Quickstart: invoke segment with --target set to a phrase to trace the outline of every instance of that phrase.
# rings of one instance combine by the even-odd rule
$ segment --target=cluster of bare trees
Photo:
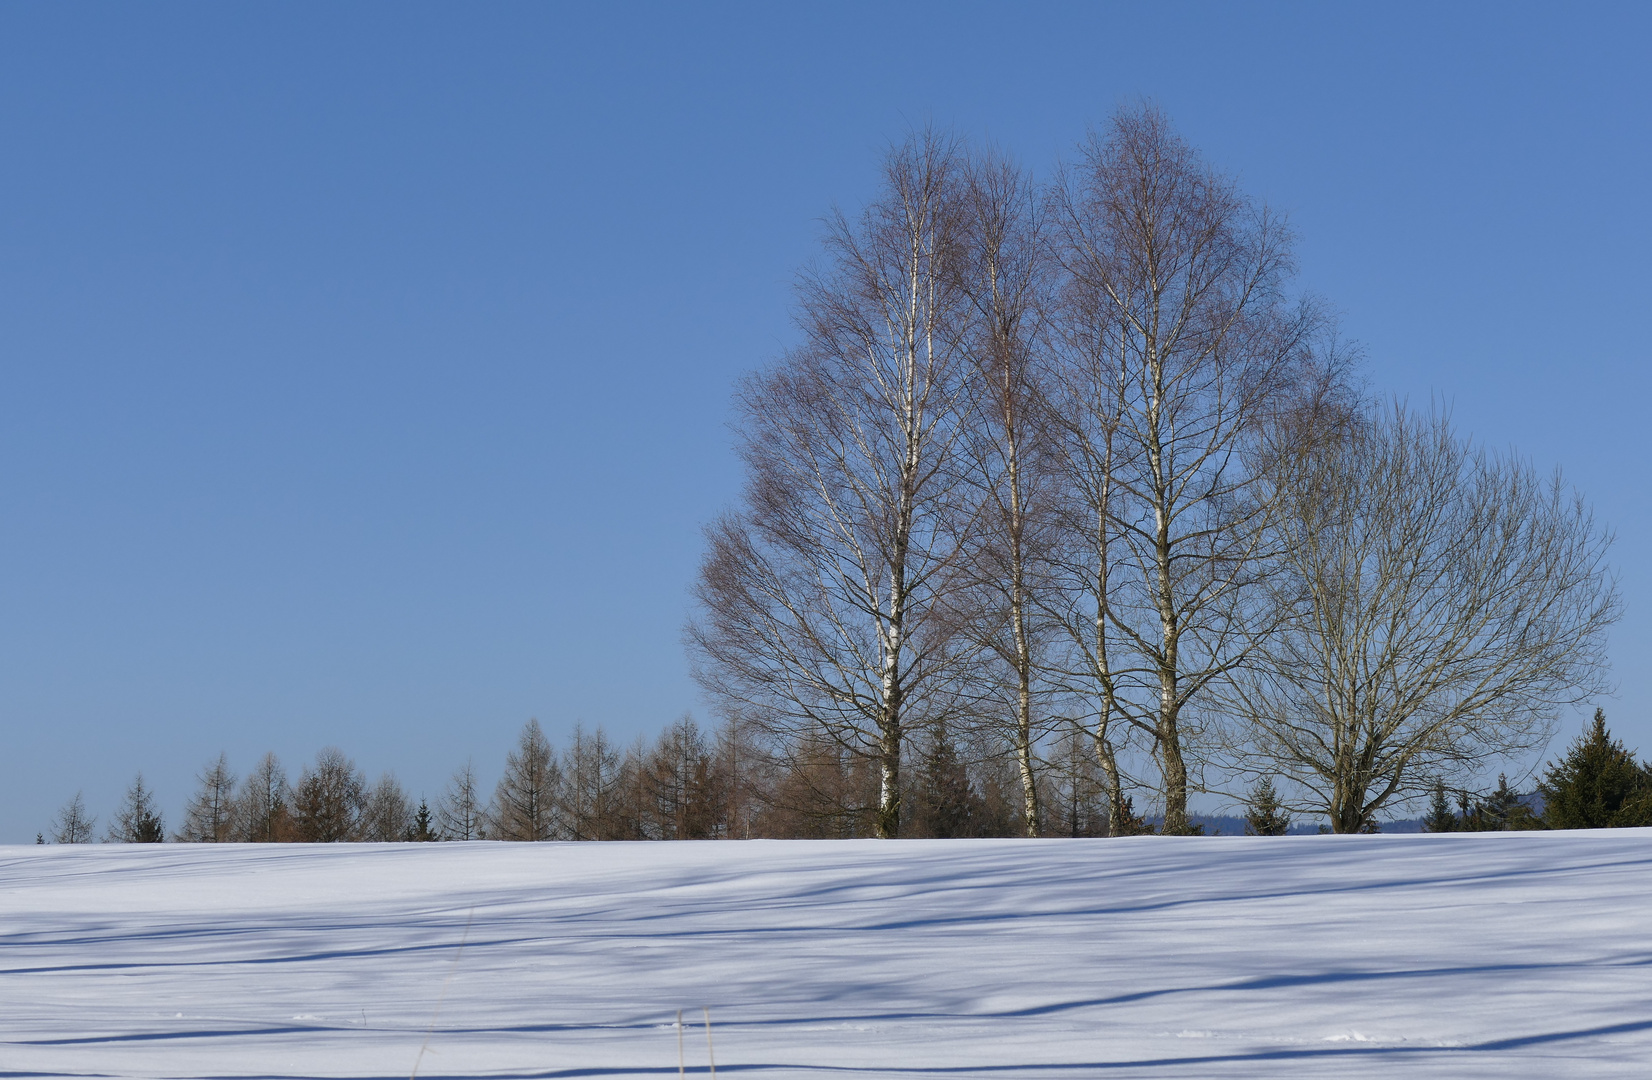
[[[222,753],[202,768],[178,829],[168,835],[154,794],[139,775],[101,839],[107,842],[382,842],[448,840],[653,840],[751,838],[851,838],[875,833],[877,776],[865,760],[824,739],[779,759],[731,721],[710,732],[685,715],[654,737],[617,746],[603,730],[576,727],[559,751],[536,721],[527,722],[505,759],[502,774],[488,797],[471,762],[458,769],[435,801],[413,800],[388,772],[371,784],[353,761],[334,747],[322,750],[293,784],[275,754],[266,754],[246,777],[238,777]],[[989,836],[1021,833],[1019,790],[1010,760],[964,752],[941,732],[923,743],[903,797],[911,810],[905,834],[921,836]],[[1089,760],[1080,754],[1076,769],[1049,771],[1039,777],[1057,831],[1094,836],[1107,813]],[[78,792],[62,809],[41,842],[89,843],[98,839],[95,821]]]
[[[1440,415],[1376,405],[1355,390],[1322,307],[1292,292],[1292,236],[1284,221],[1202,160],[1152,107],[1122,110],[1045,184],[1004,158],[931,131],[914,136],[884,160],[882,192],[857,216],[828,219],[822,263],[802,278],[797,307],[801,344],[743,383],[738,396],[747,484],[742,505],[711,526],[688,641],[700,682],[722,712],[792,764],[835,753],[868,779],[837,797],[873,819],[877,836],[907,834],[913,785],[902,772],[935,745],[957,747],[971,764],[1010,761],[1020,793],[1015,825],[1029,835],[1062,831],[1053,783],[1101,795],[1106,833],[1142,829],[1132,797],[1146,795],[1167,832],[1187,832],[1189,794],[1279,777],[1281,806],[1326,817],[1338,832],[1366,828],[1381,807],[1417,798],[1443,777],[1460,786],[1494,759],[1516,757],[1546,742],[1558,711],[1602,687],[1605,631],[1618,612],[1603,534],[1574,493],[1515,458],[1474,451]]]

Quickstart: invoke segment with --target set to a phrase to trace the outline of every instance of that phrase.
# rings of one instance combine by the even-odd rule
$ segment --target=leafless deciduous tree
[[[634,797],[634,786],[629,784],[622,768],[624,757],[600,726],[594,732],[588,732],[577,723],[564,754],[562,792],[559,809],[568,837],[575,840],[636,839],[635,820],[628,796]]]
[[[685,715],[665,729],[644,762],[644,781],[649,827],[646,835],[662,839],[707,839],[717,835],[725,804],[717,758],[692,718]]]
[[[1442,415],[1419,415],[1397,405],[1347,432],[1280,459],[1275,474],[1287,508],[1271,592],[1280,628],[1257,641],[1253,659],[1231,689],[1231,705],[1250,722],[1242,765],[1287,776],[1306,794],[1296,808],[1327,813],[1336,832],[1360,832],[1388,802],[1425,795],[1436,783],[1481,770],[1489,763],[1545,744],[1558,709],[1602,690],[1606,630],[1619,613],[1619,597],[1605,560],[1609,537],[1595,526],[1585,504],[1556,477],[1546,481],[1517,459],[1473,451]]]
[[[294,838],[301,842],[323,843],[359,840],[362,820],[366,806],[367,784],[365,777],[350,758],[337,748],[329,747],[318,752],[314,765],[304,770],[292,794],[292,817]]]
[[[1230,180],[1208,168],[1155,108],[1123,109],[1089,143],[1055,188],[1052,223],[1063,274],[1061,402],[1073,490],[1066,598],[1061,612],[1078,657],[1073,688],[1092,702],[1093,729],[1118,816],[1122,792],[1114,748],[1121,725],[1144,734],[1158,762],[1166,832],[1187,830],[1191,703],[1240,658],[1251,636],[1244,617],[1269,529],[1262,482],[1244,463],[1250,437],[1282,399],[1297,393],[1313,313],[1289,302],[1282,291],[1292,267],[1289,232],[1278,217],[1242,196]]]
[[[1014,750],[1023,798],[1022,817],[1029,836],[1042,829],[1034,755],[1044,728],[1038,713],[1047,629],[1041,614],[1041,593],[1049,584],[1045,560],[1054,491],[1043,385],[1047,353],[1042,316],[1048,279],[1039,194],[1029,175],[1002,157],[986,153],[970,164],[964,199],[964,240],[960,260],[962,291],[971,303],[972,329],[966,340],[973,363],[967,386],[970,411],[968,458],[983,504],[966,568],[960,624],[983,646],[980,662],[971,666],[985,684],[975,696],[980,713],[1008,718],[1005,735]]]
[[[393,774],[387,772],[365,793],[359,829],[359,839],[369,842],[401,842],[409,840],[413,829],[414,807],[406,792]]]
[[[129,788],[105,835],[105,843],[161,843],[166,838],[161,812],[155,803],[153,792],[147,788],[140,773]]]
[[[508,754],[505,771],[498,784],[488,816],[487,829],[489,838],[510,841],[544,841],[557,839],[557,807],[562,785],[562,773],[555,754],[536,719],[530,719],[521,732],[517,746]]]
[[[438,834],[442,840],[463,841],[482,839],[484,821],[473,764],[469,761],[455,772],[438,802],[436,814]]]
[[[239,838],[248,842],[285,842],[292,839],[291,792],[284,768],[274,752],[267,752],[242,783],[237,799],[236,812],[236,830]]]
[[[55,844],[83,844],[93,842],[96,821],[96,817],[87,813],[81,791],[77,792],[71,800],[62,807],[51,825],[50,833]]]
[[[941,708],[952,641],[943,600],[961,542],[958,455],[967,312],[956,266],[961,235],[960,161],[952,142],[925,133],[893,151],[885,162],[883,194],[853,223],[839,213],[829,221],[826,265],[801,288],[799,318],[806,341],[773,369],[746,381],[739,398],[745,422],[741,452],[749,477],[743,511],[713,525],[697,592],[704,613],[687,631],[701,683],[724,710],[794,742],[820,732],[878,767],[877,831],[892,838],[900,828],[901,759],[910,725]]]
[[[218,757],[203,768],[198,776],[198,788],[186,806],[183,824],[174,839],[183,842],[226,842],[235,840],[236,810],[235,788],[237,781],[225,754],[221,753]]]

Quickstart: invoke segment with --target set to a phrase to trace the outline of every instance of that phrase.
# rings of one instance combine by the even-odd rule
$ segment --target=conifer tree
[[[247,842],[285,842],[294,838],[290,804],[292,795],[284,768],[274,752],[267,752],[243,781],[236,803],[235,821],[238,838]]]
[[[434,821],[432,812],[426,800],[422,798],[413,817],[413,826],[408,838],[414,842],[430,842],[439,839],[434,827]]]
[[[1280,803],[1271,776],[1264,775],[1253,788],[1248,803],[1248,811],[1246,817],[1246,835],[1267,836],[1283,836],[1287,834],[1292,821]]]
[[[1466,815],[1458,825],[1464,831],[1502,831],[1523,830],[1543,827],[1537,818],[1508,785],[1506,774],[1500,774],[1497,787],[1492,794],[1477,803],[1472,811]]]
[[[562,785],[561,770],[555,754],[536,719],[530,719],[520,734],[517,747],[508,753],[505,771],[497,786],[488,822],[490,838],[511,841],[543,841],[555,839],[558,833],[557,807]]]
[[[126,793],[125,800],[106,832],[105,843],[161,843],[165,837],[161,815],[154,803],[153,793],[145,787],[140,772]]]
[[[1539,788],[1545,802],[1543,820],[1550,828],[1563,829],[1652,826],[1652,777],[1635,762],[1634,754],[1609,735],[1603,710],[1597,707],[1590,730],[1574,742],[1566,756],[1549,768]]]
[[[293,793],[292,814],[295,838],[302,842],[325,843],[359,840],[366,805],[367,787],[365,778],[353,761],[336,748],[328,747],[318,753],[314,766],[305,769]]]
[[[61,808],[51,827],[53,842],[60,844],[84,844],[92,842],[97,818],[87,813],[81,792],[77,791],[73,798]]]
[[[173,839],[183,842],[226,842],[234,838],[232,834],[235,822],[235,793],[236,777],[230,769],[226,755],[221,752],[217,759],[204,767],[198,776],[199,788],[186,807],[184,823]]]
[[[455,771],[436,808],[436,831],[440,839],[454,841],[470,841],[484,838],[484,816],[480,801],[473,764],[468,760],[464,766]]]
[[[968,836],[974,834],[980,799],[971,786],[966,768],[959,760],[948,731],[943,724],[938,724],[930,739],[920,766],[909,835],[945,838]]]
[[[359,839],[370,842],[403,842],[409,839],[414,827],[414,810],[405,792],[392,773],[387,773],[364,795],[359,830]]]
[[[1447,796],[1443,780],[1436,779],[1429,810],[1422,821],[1426,831],[1436,833],[1458,831],[1458,819],[1451,809]]]

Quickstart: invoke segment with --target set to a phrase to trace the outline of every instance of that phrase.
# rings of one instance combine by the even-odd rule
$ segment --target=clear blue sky
[[[740,482],[727,428],[731,382],[790,342],[790,281],[815,249],[820,214],[871,193],[877,154],[912,125],[930,121],[994,140],[1043,170],[1124,99],[1154,98],[1209,157],[1292,218],[1301,233],[1302,282],[1340,307],[1376,390],[1450,403],[1462,428],[1574,478],[1613,529],[1628,614],[1612,638],[1619,697],[1605,702],[1616,730],[1652,751],[1652,575],[1646,451],[1652,220],[1652,17],[1645,5],[832,5],[6,5],[0,11],[0,842],[30,840],[77,788],[104,818],[140,768],[175,821],[197,768],[222,748],[241,771],[268,748],[296,771],[327,743],[431,796],[468,755],[491,786],[509,741],[531,715],[557,739],[578,719],[628,738],[700,706],[679,643],[704,522],[734,498]]]

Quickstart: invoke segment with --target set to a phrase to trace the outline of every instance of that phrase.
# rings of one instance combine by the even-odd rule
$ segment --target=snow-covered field
[[[784,842],[0,848],[0,1076],[381,1077],[420,1077],[671,1077],[678,1071],[677,1011],[683,1009],[688,1070],[706,1074],[708,1008],[718,1072],[759,1078],[892,1077],[1652,1077],[1652,829],[1589,833],[1044,841]]]

